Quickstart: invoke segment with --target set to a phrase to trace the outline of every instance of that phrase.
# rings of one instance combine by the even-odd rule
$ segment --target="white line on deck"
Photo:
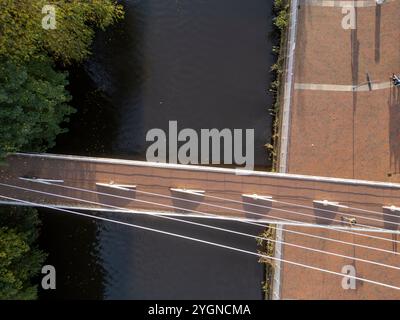
[[[372,83],[370,88],[368,84],[356,85],[348,85],[326,84],[302,83],[295,83],[295,90],[304,90],[325,91],[329,91],[352,92],[362,92],[378,90],[386,89],[391,88],[392,84],[389,80],[388,82],[376,83]]]

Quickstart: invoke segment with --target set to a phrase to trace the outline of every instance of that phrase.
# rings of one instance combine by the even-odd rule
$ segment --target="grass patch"
[[[279,131],[280,125],[280,106],[283,99],[284,88],[283,87],[285,72],[286,60],[287,44],[289,20],[289,0],[275,0],[273,10],[274,17],[273,20],[273,27],[274,25],[273,33],[276,37],[276,42],[280,44],[273,47],[273,53],[276,58],[276,62],[271,67],[270,71],[272,74],[273,80],[268,91],[273,95],[273,105],[268,109],[273,119],[273,125],[271,142],[266,144],[265,146],[268,152],[269,158],[272,162],[272,171],[277,171],[278,154],[279,146],[279,139],[280,135]]]

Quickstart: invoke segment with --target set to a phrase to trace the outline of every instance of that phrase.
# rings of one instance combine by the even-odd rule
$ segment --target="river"
[[[74,97],[72,104],[78,111],[71,119],[69,126],[70,132],[57,138],[57,146],[51,152],[144,160],[148,144],[145,140],[146,132],[153,128],[168,129],[168,120],[178,120],[178,128],[192,128],[198,131],[202,128],[255,129],[255,162],[258,169],[267,170],[270,165],[264,146],[270,140],[272,120],[267,109],[273,104],[267,92],[270,80],[268,71],[273,62],[271,32],[272,0],[124,0],[126,16],[124,21],[107,31],[97,34],[93,55],[85,65],[71,70],[71,91]],[[137,229],[70,216],[65,213],[41,210],[43,223],[41,245],[49,253],[48,264],[53,264],[57,271],[57,290],[41,292],[41,297],[47,299],[65,298],[87,299],[262,299],[263,270],[256,257]],[[176,222],[167,222],[154,217],[109,213],[100,213],[110,218],[196,237],[253,251],[257,249],[254,239],[213,231]],[[256,235],[261,231],[260,227],[232,222],[201,220],[204,222]]]

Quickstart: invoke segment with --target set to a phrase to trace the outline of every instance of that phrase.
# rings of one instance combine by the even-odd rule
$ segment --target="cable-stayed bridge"
[[[6,165],[2,167],[0,181],[0,201],[4,204],[25,205],[50,208],[67,213],[158,233],[209,246],[269,259],[275,266],[273,289],[273,298],[291,298],[300,287],[315,287],[316,283],[326,283],[334,298],[361,297],[375,297],[378,291],[381,298],[400,298],[400,254],[398,247],[400,200],[400,184],[335,178],[250,171],[235,169],[154,163],[126,160],[45,154],[16,154],[8,157]],[[254,251],[248,251],[224,244],[124,222],[85,211],[117,211],[129,214],[145,214],[222,232],[230,236],[248,237],[269,241],[274,244],[275,254],[270,256]],[[268,239],[260,235],[249,234],[208,224],[209,220],[187,220],[188,217],[202,217],[218,219],[230,219],[263,227],[267,225],[275,231],[276,236]],[[362,284],[361,290],[343,290],[343,282],[353,280]],[[311,281],[297,278],[298,269],[314,274]],[[343,266],[357,266],[357,274],[343,274]]]
[[[148,212],[146,211],[183,215],[213,215],[220,218],[237,219],[265,222],[307,223],[348,228],[381,228],[398,231],[400,222],[400,184],[288,174],[284,174],[200,166],[165,164],[113,159],[44,154],[18,154],[8,157],[8,164],[2,168],[0,189],[3,196],[16,196],[23,200],[65,208],[77,208],[88,209],[109,207],[109,209]]]
[[[19,154],[9,157],[8,166],[2,167],[0,181],[0,199],[3,203],[49,207],[63,212],[146,230],[260,257],[260,254],[203,240],[83,213],[87,210],[123,211],[129,214],[147,214],[192,224],[182,217],[201,217],[227,219],[263,226],[272,222],[277,237],[268,240],[275,244],[275,255],[267,257],[276,263],[273,289],[275,298],[356,298],[400,298],[400,254],[399,250],[400,184],[393,183],[320,177],[315,175],[322,174],[380,180],[397,179],[399,172],[399,149],[398,128],[399,92],[392,85],[389,76],[399,68],[398,29],[394,28],[399,15],[398,1],[345,1],[293,0],[291,8],[291,24],[289,32],[288,66],[281,133],[280,170],[305,173],[310,175],[281,174],[261,172],[247,172],[239,170],[57,155]],[[352,7],[357,26],[344,30],[342,22]],[[259,237],[221,228],[216,229],[229,235]],[[351,266],[357,271],[354,275],[346,274],[343,268]],[[194,222],[201,228],[216,228],[205,223]],[[345,287],[351,280],[357,280],[357,285]]]

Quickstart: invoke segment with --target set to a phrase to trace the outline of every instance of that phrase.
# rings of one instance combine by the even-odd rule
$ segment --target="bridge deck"
[[[70,157],[51,157],[44,155],[15,155],[8,159],[10,165],[2,169],[0,178],[3,183],[77,199],[70,199],[2,186],[0,192],[3,195],[13,196],[34,202],[63,206],[77,206],[93,208],[109,205],[124,209],[159,211],[185,213],[205,213],[228,217],[262,219],[282,221],[282,219],[331,225],[350,225],[341,221],[342,217],[350,218],[355,217],[359,226],[365,225],[398,230],[397,217],[386,215],[387,211],[382,206],[400,206],[400,184],[365,182],[352,180],[277,174],[261,172],[253,172],[249,175],[237,175],[235,170],[203,167],[160,164],[153,164],[145,162],[114,161],[105,159]],[[31,177],[61,180],[65,182],[59,186],[21,180],[19,177]],[[112,181],[116,184],[136,185],[136,191],[122,190],[102,186],[95,183],[108,183]],[[372,213],[359,212],[347,207],[326,206],[312,201],[326,200],[350,207],[355,207],[376,212]],[[204,195],[189,194],[171,190],[171,188],[205,190]],[[272,196],[272,203],[266,199],[252,200],[242,194],[257,194],[261,196]],[[113,198],[104,194],[97,194],[92,192],[108,193],[132,199]],[[93,191],[72,190],[66,187],[71,187]],[[80,199],[95,203],[83,203]]]

